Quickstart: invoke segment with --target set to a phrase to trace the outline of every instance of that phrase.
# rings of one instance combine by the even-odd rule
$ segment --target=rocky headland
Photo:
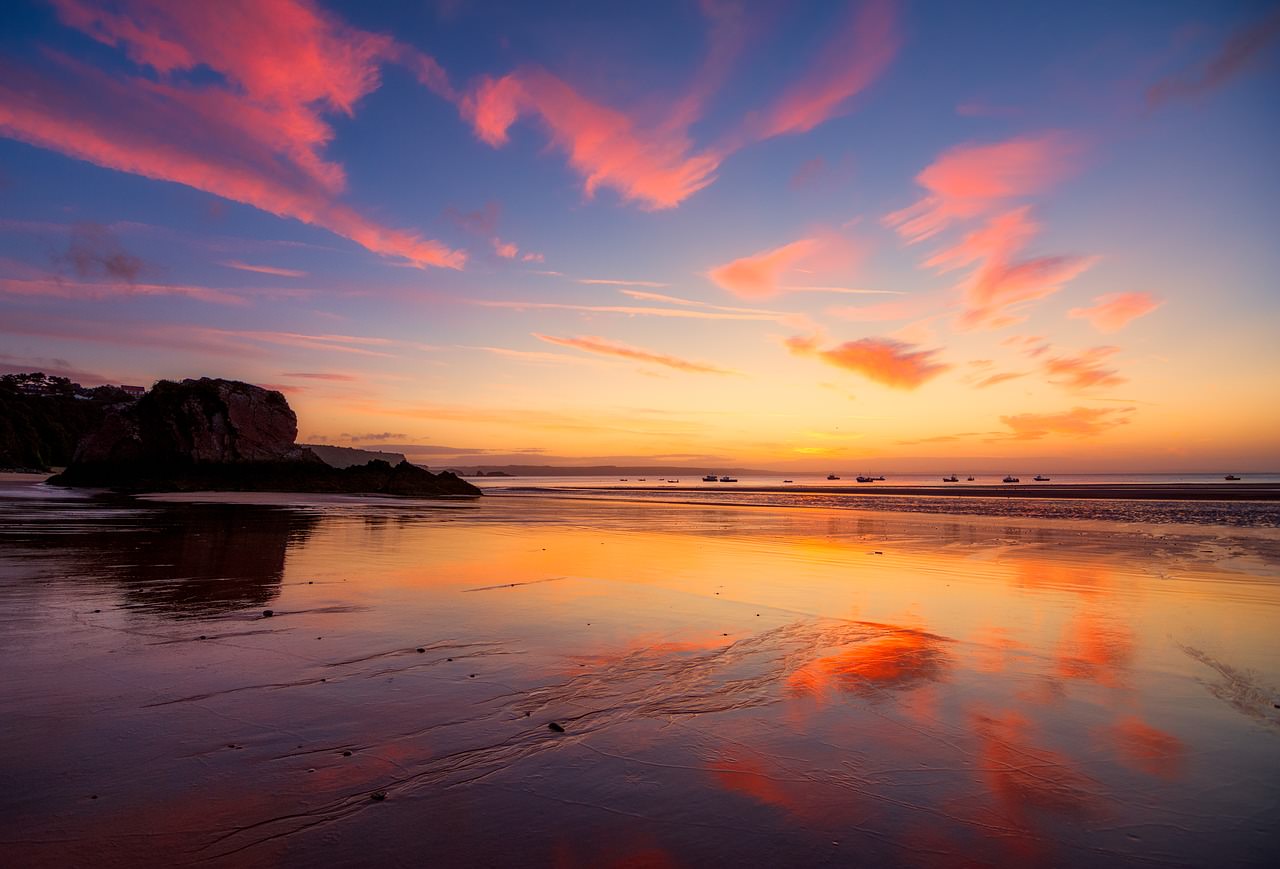
[[[62,486],[107,488],[130,492],[195,491],[270,491],[396,495],[417,497],[480,496],[480,490],[449,472],[433,473],[404,461],[394,465],[382,460],[344,468],[331,467],[309,449],[296,443],[298,419],[282,393],[237,381],[205,378],[160,382],[141,399],[109,408],[97,428],[89,432],[80,442],[67,469],[47,482]]]

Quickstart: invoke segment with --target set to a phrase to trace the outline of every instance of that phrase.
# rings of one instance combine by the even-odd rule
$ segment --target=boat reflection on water
[[[1276,591],[1277,535],[1257,529],[1169,528],[878,512],[496,496],[465,508],[321,497],[295,509],[222,504],[59,504],[49,519],[0,536],[0,652],[12,664],[0,708],[10,726],[10,787],[0,798],[0,838],[14,865],[84,862],[107,848],[127,862],[164,852],[174,864],[248,865],[359,862],[370,853],[432,856],[443,865],[643,865],[873,863],[879,865],[1141,865],[1173,853],[1189,864],[1265,865],[1272,841],[1259,809],[1280,801],[1280,742],[1268,687],[1277,684]],[[74,756],[75,775],[52,775]]]

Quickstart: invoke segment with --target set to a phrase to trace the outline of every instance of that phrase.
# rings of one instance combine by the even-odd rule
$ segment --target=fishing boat
[[[958,482],[959,478],[954,475],[943,478],[943,482],[949,483]]]
[[[868,476],[859,475],[855,478],[858,483],[865,483],[874,482],[876,478]]]
[[[826,479],[829,480],[837,480],[842,479],[837,475],[833,474],[829,474]]]
[[[1041,475],[1036,475],[1033,479],[1036,481],[1050,481],[1051,478]]]
[[[783,480],[784,483],[792,483],[795,481],[788,479]]]
[[[737,478],[730,476],[720,476],[720,482],[727,482],[734,483],[739,482]]]
[[[718,482],[718,476],[714,474],[707,474],[702,477],[702,481],[707,482]]]
[[[1242,478],[1234,475],[1229,474],[1224,477],[1224,480],[1229,481],[1238,481]]]
[[[968,476],[967,479],[967,481],[973,481],[976,479],[972,476]]]
[[[1019,478],[1015,477],[1011,475],[1007,475],[1003,480],[1004,483],[1016,483],[1020,482]]]

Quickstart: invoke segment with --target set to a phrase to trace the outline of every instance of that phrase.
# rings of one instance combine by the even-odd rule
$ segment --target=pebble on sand
[[[417,653],[425,653],[425,648],[421,647],[417,647],[416,650]]]
[[[565,728],[558,723],[553,721],[548,724],[548,728],[554,732],[559,733],[565,733]]]
[[[263,617],[272,617],[274,614],[273,610],[267,609],[262,612]]]
[[[387,795],[385,791],[376,791],[370,794],[370,799],[374,801],[382,801],[386,799]]]

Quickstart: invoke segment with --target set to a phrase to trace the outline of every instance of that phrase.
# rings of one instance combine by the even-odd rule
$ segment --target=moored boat
[[[959,481],[958,477],[954,475],[943,478],[943,482],[950,483]]]
[[[1036,481],[1050,481],[1051,478],[1041,475],[1036,475],[1033,479]]]
[[[1011,475],[1007,475],[1003,480],[1004,483],[1016,483],[1020,482],[1019,478]]]

